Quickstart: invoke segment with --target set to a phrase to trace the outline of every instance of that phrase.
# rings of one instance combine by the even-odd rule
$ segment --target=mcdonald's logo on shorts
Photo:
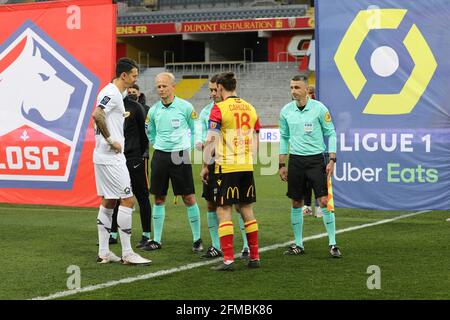
[[[239,199],[239,191],[238,187],[228,187],[226,195],[227,199],[234,199]],[[235,198],[235,193],[237,196],[237,198]],[[230,197],[230,192],[231,194],[231,198]]]
[[[254,197],[254,186],[252,185],[248,188],[247,195],[246,193],[247,198],[252,197]]]

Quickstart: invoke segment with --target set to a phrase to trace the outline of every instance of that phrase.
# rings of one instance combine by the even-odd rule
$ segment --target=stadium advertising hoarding
[[[32,204],[44,204],[78,206],[97,206],[99,201],[96,192],[93,174],[92,154],[94,146],[94,133],[92,127],[91,116],[99,86],[109,82],[113,73],[115,54],[115,29],[116,13],[115,6],[108,0],[80,0],[76,1],[46,2],[0,6],[0,94],[2,98],[0,104],[0,202]]]
[[[206,33],[229,32],[257,31],[262,30],[268,31],[310,29],[314,29],[314,17],[304,16],[306,17],[276,18],[253,19],[233,20],[198,22],[186,22],[172,23],[150,24],[124,25],[120,25],[116,27],[116,32],[117,36],[136,36],[172,34],[193,33]]]
[[[450,60],[450,48],[446,31],[450,29],[448,0],[412,1],[384,1],[322,0],[316,2],[316,34],[318,69],[317,81],[319,98],[330,108],[337,131],[338,149],[338,160],[334,177],[334,198],[336,207],[419,210],[424,209],[450,209],[450,90]]]
[[[278,128],[261,128],[259,134],[259,140],[260,142],[275,143],[279,143],[280,141],[280,133]]]

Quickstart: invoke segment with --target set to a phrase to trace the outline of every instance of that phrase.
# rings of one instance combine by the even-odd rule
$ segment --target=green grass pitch
[[[80,268],[81,288],[172,269],[171,273],[133,282],[60,297],[64,299],[181,299],[207,300],[212,299],[261,299],[265,300],[290,299],[449,299],[450,275],[448,271],[450,234],[449,211],[432,211],[386,223],[337,234],[337,241],[342,250],[343,259],[332,259],[328,253],[328,239],[324,237],[305,242],[306,254],[301,256],[283,256],[284,247],[261,252],[262,269],[248,269],[243,261],[237,261],[237,271],[219,274],[209,269],[215,264],[203,265],[187,270],[181,270],[182,266],[205,261],[191,251],[192,237],[185,209],[181,200],[175,206],[172,201],[174,197],[169,194],[163,236],[163,249],[155,252],[135,250],[154,261],[149,267],[134,267],[117,264],[99,265],[95,262],[97,253],[96,209],[0,204],[0,252],[2,259],[0,278],[0,299],[30,299],[67,291],[68,267],[73,264]],[[285,195],[286,185],[275,175],[262,177],[256,169],[257,202],[254,208],[260,228],[259,235],[260,248],[292,241],[293,237],[290,222],[290,202]],[[374,211],[336,208],[336,224],[338,230],[392,218],[410,213],[405,211]],[[202,215],[202,237],[205,248],[210,245],[205,202],[200,198],[201,186],[198,176],[200,168],[197,164],[194,168],[197,196]],[[307,216],[304,225],[304,237],[325,233],[322,220]],[[380,267],[380,289],[368,289],[367,282],[372,273],[367,272],[369,265]],[[138,242],[141,234],[139,216],[136,211],[133,215],[133,245]],[[242,242],[235,213],[235,252],[241,251]],[[110,247],[116,254],[120,255],[120,244]]]

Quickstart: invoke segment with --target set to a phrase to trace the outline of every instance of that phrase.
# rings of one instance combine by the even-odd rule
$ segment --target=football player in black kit
[[[139,205],[142,230],[142,236],[140,241],[136,247],[140,248],[144,246],[150,238],[151,228],[151,206],[149,198],[148,163],[149,153],[149,143],[145,127],[145,123],[146,113],[144,108],[141,104],[137,102],[138,97],[130,87],[129,93],[124,100],[125,110],[126,110],[124,127],[125,143],[124,153],[127,161],[127,166],[130,176],[133,193],[135,196]],[[117,206],[114,210],[111,232],[110,244],[117,243]]]

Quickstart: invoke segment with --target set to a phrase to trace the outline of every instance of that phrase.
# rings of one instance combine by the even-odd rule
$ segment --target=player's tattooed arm
[[[103,109],[99,107],[97,107],[94,112],[93,114],[93,118],[95,122],[96,126],[96,130],[101,133],[104,138],[107,139],[110,137],[110,133],[107,127],[106,122],[106,115]]]
[[[104,111],[101,107],[97,107],[94,111],[93,116],[96,126],[96,131],[100,132],[105,139],[111,147],[116,153],[121,153],[122,151],[122,147],[119,142],[113,141],[110,136],[110,133],[107,127],[106,122],[106,115]]]

